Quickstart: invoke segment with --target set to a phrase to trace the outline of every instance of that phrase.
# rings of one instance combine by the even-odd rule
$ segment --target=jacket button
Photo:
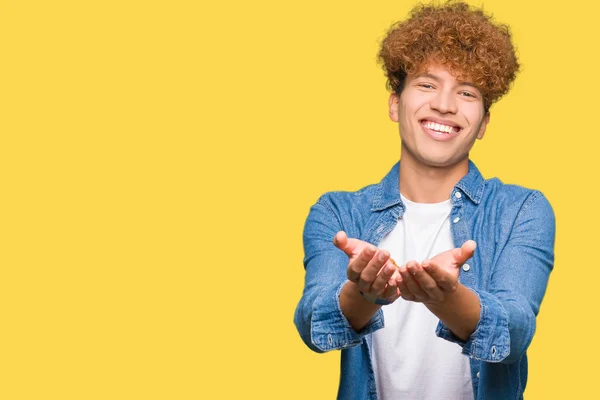
[[[453,223],[455,223],[459,222],[460,218],[458,217],[456,217],[453,221]]]
[[[480,376],[480,372],[477,372],[476,376],[479,380]]]
[[[464,264],[462,267],[462,269],[466,272],[470,270],[470,268],[469,264]]]
[[[460,192],[456,191],[458,192],[455,192],[455,197],[457,198],[461,198],[461,196],[462,196]]]

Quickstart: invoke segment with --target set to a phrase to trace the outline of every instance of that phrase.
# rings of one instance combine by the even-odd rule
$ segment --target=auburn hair
[[[459,79],[469,79],[482,93],[485,110],[488,111],[491,105],[507,93],[520,67],[512,41],[509,27],[504,24],[494,24],[492,17],[485,14],[482,9],[473,8],[462,2],[449,1],[441,5],[429,4],[420,4],[411,11],[408,19],[393,24],[382,42],[378,57],[387,77],[387,85],[390,90],[401,93],[407,75],[423,72],[429,63],[435,62],[445,66]]]

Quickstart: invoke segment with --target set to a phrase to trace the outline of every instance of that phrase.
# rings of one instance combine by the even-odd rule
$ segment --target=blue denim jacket
[[[478,295],[481,306],[480,319],[475,331],[466,342],[460,340],[440,320],[435,333],[441,338],[457,343],[470,361],[475,399],[495,400],[522,399],[527,379],[527,361],[526,352],[535,331],[536,319],[554,261],[555,218],[552,208],[542,193],[513,185],[506,185],[496,178],[485,181],[473,163],[469,160],[469,173],[458,182],[452,192],[451,230],[455,246],[460,247],[466,240],[473,239],[478,245],[473,257],[467,261],[471,268],[460,273],[459,281]],[[296,309],[294,320],[301,337],[308,347],[317,352],[341,349],[341,372],[338,399],[378,399],[370,354],[372,333],[384,326],[383,311],[379,310],[369,323],[359,331],[355,331],[341,312],[339,301],[340,290],[346,282],[347,256],[331,243],[335,233],[343,229],[348,235],[376,245],[392,230],[405,209],[400,197],[399,180],[400,163],[397,163],[379,184],[371,185],[356,192],[332,192],[324,194],[311,209],[306,222],[303,236],[305,255],[305,285],[302,297]]]

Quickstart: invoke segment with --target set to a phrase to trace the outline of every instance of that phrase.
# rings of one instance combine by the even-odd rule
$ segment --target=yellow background
[[[392,22],[404,18],[413,3],[396,1],[361,2],[308,0],[301,2],[265,1],[19,1],[0,1],[0,399],[333,399],[337,390],[340,353],[314,354],[302,344],[291,319],[303,285],[301,230],[310,207],[325,190],[354,190],[380,180],[400,155],[397,128],[388,118],[384,75],[375,61],[378,44]],[[551,201],[557,216],[556,264],[530,349],[530,375],[526,394],[528,399],[588,399],[596,392],[598,282],[600,278],[597,199],[598,119],[597,4],[578,1],[555,6],[545,1],[488,0],[484,5],[500,21],[511,24],[523,69],[511,93],[494,107],[485,140],[478,142],[471,156],[486,177],[498,176],[505,181],[542,190]]]

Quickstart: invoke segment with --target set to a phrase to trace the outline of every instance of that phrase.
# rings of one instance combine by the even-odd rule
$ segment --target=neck
[[[414,202],[421,203],[435,203],[442,202],[449,199],[452,191],[455,186],[468,172],[468,157],[454,165],[450,166],[438,167],[428,166],[418,162],[409,156],[403,156],[401,160],[400,177],[399,175],[400,188],[402,195]]]

